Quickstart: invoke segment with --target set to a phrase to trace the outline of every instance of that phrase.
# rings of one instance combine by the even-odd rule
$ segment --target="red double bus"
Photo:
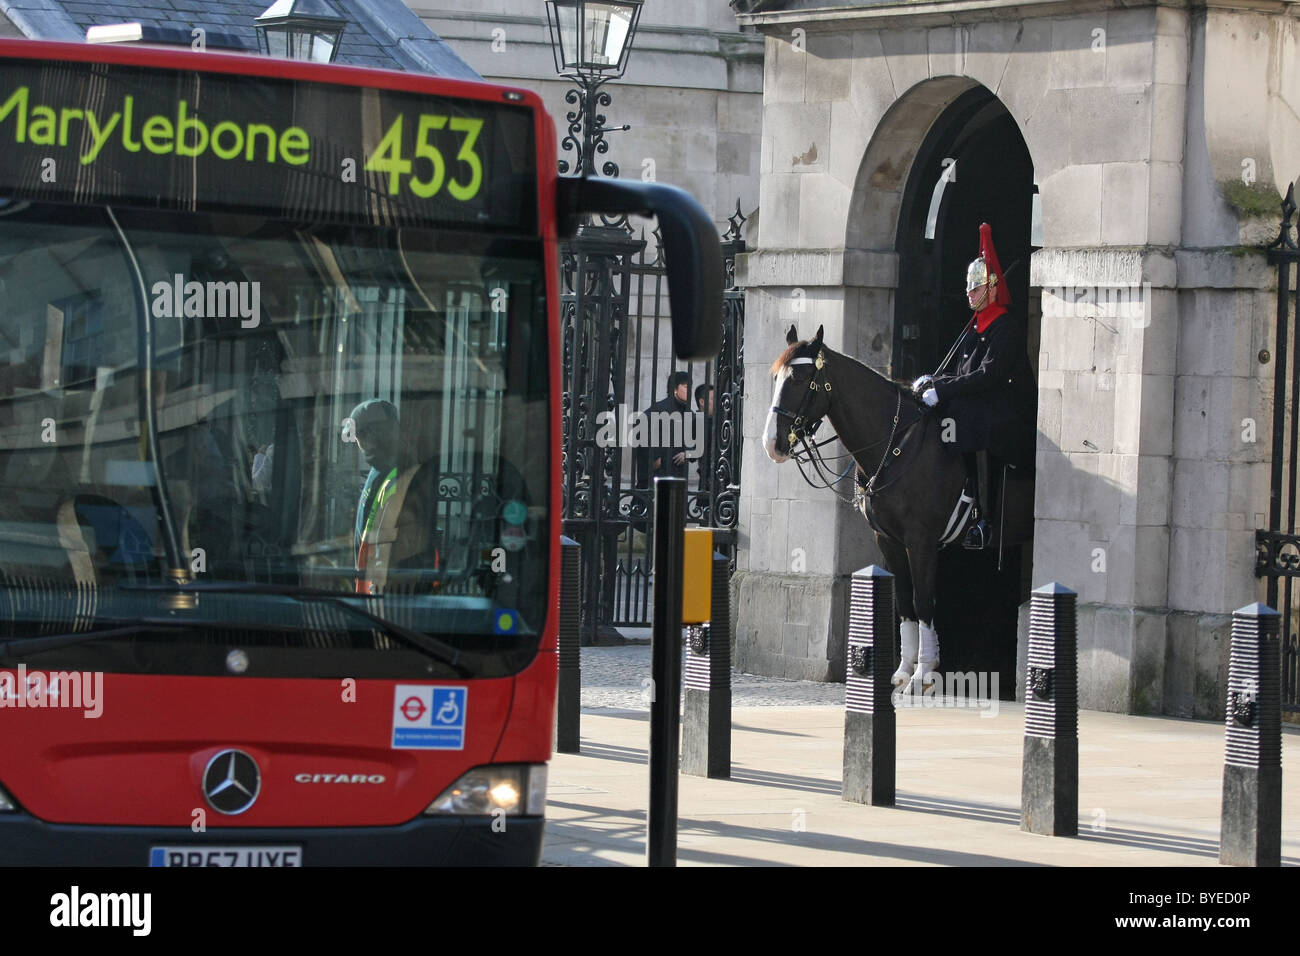
[[[555,696],[560,515],[557,242],[589,211],[659,215],[668,266],[676,347],[684,359],[712,354],[720,331],[721,258],[710,218],[681,191],[651,184],[557,179],[554,126],[532,92],[425,76],[176,50],[0,40],[0,436],[0,863],[38,865],[532,864],[540,859]]]

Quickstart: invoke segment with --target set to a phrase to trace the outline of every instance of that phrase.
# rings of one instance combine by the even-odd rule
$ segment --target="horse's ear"
[[[788,345],[793,345],[799,340],[797,334],[796,327],[793,323],[787,333],[786,340]]]
[[[814,341],[820,344],[823,340],[823,326],[819,326],[816,334],[814,338]]]

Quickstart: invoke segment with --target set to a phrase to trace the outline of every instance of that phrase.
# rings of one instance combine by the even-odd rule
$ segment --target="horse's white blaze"
[[[776,450],[777,430],[777,414],[774,409],[779,404],[778,399],[782,386],[792,373],[791,369],[788,365],[776,375],[773,397],[766,423],[764,438],[764,447],[770,459],[779,464],[787,461],[788,455],[780,455]]]

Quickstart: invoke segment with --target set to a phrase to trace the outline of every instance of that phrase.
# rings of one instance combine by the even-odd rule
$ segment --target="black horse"
[[[794,325],[787,334],[788,347],[772,365],[775,387],[773,404],[767,420],[764,444],[769,457],[779,465],[798,453],[800,443],[816,468],[819,461],[813,434],[824,417],[830,422],[838,438],[857,463],[858,505],[874,532],[887,569],[895,576],[902,650],[900,666],[893,676],[895,688],[917,679],[927,690],[939,661],[938,637],[933,626],[939,548],[960,535],[969,519],[968,497],[964,496],[965,465],[954,443],[944,440],[945,424],[942,417],[925,408],[909,387],[894,382],[861,363],[824,346],[822,327],[811,341],[799,341]],[[819,467],[824,482],[835,480]]]

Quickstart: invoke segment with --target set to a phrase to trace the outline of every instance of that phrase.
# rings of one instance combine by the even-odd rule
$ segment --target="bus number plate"
[[[156,846],[151,848],[149,861],[151,867],[217,866],[222,867],[299,867],[303,866],[301,846],[207,846]]]

